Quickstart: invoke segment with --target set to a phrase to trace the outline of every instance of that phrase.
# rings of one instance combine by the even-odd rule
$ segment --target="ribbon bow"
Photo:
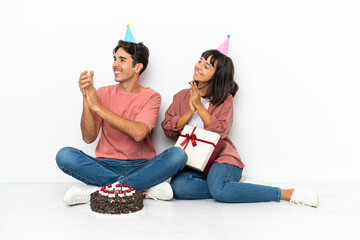
[[[194,133],[196,129],[196,127],[194,127],[193,132],[192,130],[191,134],[179,135],[186,138],[185,139],[180,145],[185,147],[183,149],[185,150],[187,147],[189,142],[191,142],[193,147],[197,146],[196,140],[204,143],[210,144],[214,146],[214,148],[216,147],[214,143],[200,139],[198,139]]]
[[[197,146],[196,139],[197,141],[196,134],[190,134],[192,135],[186,134],[185,136],[185,140],[179,145],[184,146],[185,144],[187,145],[190,140],[191,142],[193,147]],[[186,147],[185,145],[185,147],[184,150]]]

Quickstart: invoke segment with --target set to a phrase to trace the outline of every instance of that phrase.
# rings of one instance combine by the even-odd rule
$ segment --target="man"
[[[128,27],[127,34],[124,41],[120,40],[114,50],[114,57],[113,70],[117,84],[100,88],[96,91],[93,85],[94,71],[85,71],[80,74],[79,87],[83,97],[83,110],[81,121],[82,138],[87,144],[95,141],[101,129],[101,136],[96,148],[96,158],[89,156],[77,149],[70,147],[61,148],[56,157],[57,164],[62,171],[87,184],[82,187],[75,186],[69,189],[64,197],[64,202],[69,205],[81,204],[89,202],[91,193],[101,186],[117,183],[132,185],[135,189],[146,192],[148,197],[163,200],[169,200],[174,196],[171,187],[165,180],[184,168],[187,160],[187,154],[180,148],[171,148],[156,156],[155,150],[151,141],[151,133],[155,125],[161,101],[160,94],[149,88],[145,88],[139,84],[139,77],[146,68],[148,63],[149,51],[147,47],[141,43],[135,43]]]

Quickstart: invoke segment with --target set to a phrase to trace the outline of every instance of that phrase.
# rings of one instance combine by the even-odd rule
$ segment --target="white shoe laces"
[[[155,200],[156,201],[160,201],[158,199],[151,194],[147,193],[144,194],[146,194],[146,198],[150,198]]]
[[[294,206],[296,205],[305,206],[305,202],[300,200],[298,200],[295,198],[291,197],[290,202],[291,205]]]
[[[295,189],[292,196],[291,197],[290,201],[291,205],[298,205],[303,206],[307,205],[313,207],[317,207],[318,205],[318,200],[317,193],[311,189]]]
[[[80,203],[89,202],[90,198],[90,194],[85,192],[80,192],[74,195],[75,201],[76,203]]]

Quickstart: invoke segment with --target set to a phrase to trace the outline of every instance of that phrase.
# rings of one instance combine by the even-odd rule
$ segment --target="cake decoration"
[[[115,193],[112,189],[109,193],[109,197],[112,198],[116,197],[115,196]]]
[[[115,187],[115,191],[110,183],[107,187],[106,187],[104,186],[98,191],[93,192],[90,196],[90,206],[91,210],[98,213],[107,214],[124,214],[133,213],[139,211],[144,208],[143,201],[146,195],[141,191],[137,191],[131,186],[127,187],[127,185],[123,183],[122,189],[118,190],[117,189],[121,185]],[[112,189],[108,192],[108,191],[109,189]]]
[[[108,193],[106,189],[103,189],[99,191],[100,195],[104,196],[108,196]]]
[[[122,189],[124,192],[128,190],[130,188],[128,188],[126,183],[124,183],[122,187]]]
[[[126,196],[130,196],[134,194],[132,192],[131,189],[127,189],[126,192]]]
[[[125,195],[123,191],[121,189],[118,194],[120,198],[121,197],[124,197]]]

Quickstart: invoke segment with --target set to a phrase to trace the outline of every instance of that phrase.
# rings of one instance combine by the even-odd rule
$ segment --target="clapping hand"
[[[81,73],[79,79],[78,83],[80,90],[85,97],[86,95],[86,91],[85,91],[89,86],[93,87],[93,82],[94,72],[92,69],[88,74],[88,70],[85,70],[85,71]]]
[[[190,98],[189,100],[190,110],[195,111],[197,107],[200,104],[202,104],[200,99],[201,97],[200,92],[198,88],[196,83],[194,82],[190,82]]]
[[[92,69],[90,72],[87,70],[85,70],[85,71],[81,73],[78,84],[79,84],[80,91],[81,91],[84,97],[86,97],[86,100],[90,108],[90,109],[94,110],[94,108],[100,104],[98,98],[96,91],[96,90],[93,85],[93,82],[94,72]]]

